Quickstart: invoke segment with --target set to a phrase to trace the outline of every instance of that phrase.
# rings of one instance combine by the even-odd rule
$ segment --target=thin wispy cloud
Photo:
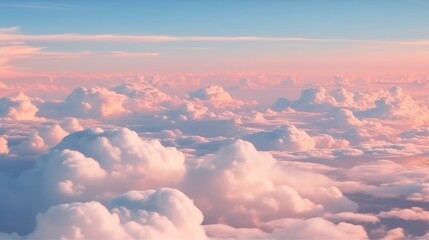
[[[193,35],[188,36],[166,35],[138,35],[116,34],[85,34],[73,33],[51,34],[28,34],[16,33],[19,28],[15,27],[0,29],[0,41],[15,41],[38,42],[136,42],[158,43],[169,42],[290,42],[327,43],[375,43],[373,44],[382,43],[416,45],[429,45],[429,40],[425,39],[407,40],[370,39],[329,38],[288,37],[262,36],[238,36],[216,35],[209,36]]]

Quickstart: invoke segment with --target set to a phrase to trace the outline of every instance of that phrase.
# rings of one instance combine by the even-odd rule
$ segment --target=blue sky
[[[422,0],[394,0],[346,1],[342,0],[310,1],[238,0],[196,1],[108,1],[0,1],[0,23],[2,27],[19,26],[27,33],[62,33],[68,32],[93,33],[163,34],[186,35],[248,35],[271,36],[290,36],[332,38],[378,39],[412,39],[427,38],[429,33],[429,16],[426,11],[429,7],[429,2]]]
[[[25,44],[27,52],[31,52],[27,58],[10,56],[5,60],[7,68],[17,68],[35,71],[73,71],[91,68],[98,71],[116,69],[129,72],[149,71],[158,72],[198,71],[217,72],[255,71],[260,72],[295,72],[300,74],[318,65],[313,74],[324,72],[334,75],[350,71],[356,72],[427,71],[429,28],[429,0],[383,0],[349,1],[342,0],[298,1],[275,0],[159,1],[15,1],[0,0],[0,28],[20,27],[13,32],[24,35],[25,40],[16,38],[14,42]],[[282,38],[297,37],[311,39],[327,39],[328,41],[214,41],[184,41],[152,42],[108,41],[56,41],[52,35],[71,33],[92,36],[100,40],[100,34],[125,35],[202,36],[254,36],[272,38]],[[115,50],[135,54],[129,58],[111,56]],[[49,41],[28,39],[35,35],[51,37]],[[75,52],[74,59],[64,57],[64,52],[70,53]],[[156,57],[149,58],[143,53],[156,53]],[[89,56],[83,52],[97,53]],[[416,40],[426,41],[416,44]],[[54,56],[56,65],[52,65]],[[80,59],[75,61],[78,54]]]

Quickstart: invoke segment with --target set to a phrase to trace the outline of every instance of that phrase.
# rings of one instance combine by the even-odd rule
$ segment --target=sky
[[[396,73],[427,73],[429,56],[428,17],[426,13],[429,3],[422,0],[336,1],[276,1],[237,0],[233,1],[129,1],[125,3],[118,1],[23,1],[0,1],[0,38],[2,75],[36,74],[104,73],[131,74],[148,73],[172,74],[187,73],[226,73],[241,72],[290,74],[311,78],[341,74],[357,74],[363,72],[374,75]]]

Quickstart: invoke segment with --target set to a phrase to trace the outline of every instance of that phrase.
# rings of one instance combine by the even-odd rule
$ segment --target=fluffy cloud
[[[269,222],[263,225],[263,231],[257,228],[233,228],[229,226],[220,224],[205,226],[206,231],[209,236],[213,236],[219,239],[368,239],[368,235],[363,227],[358,225],[342,222],[335,224],[322,218],[311,218],[306,220],[285,218]]]
[[[205,222],[210,223],[225,223],[237,227],[258,226],[262,222],[288,216],[314,216],[326,211],[356,210],[356,204],[345,198],[337,188],[330,186],[329,180],[325,179],[316,183],[298,183],[293,179],[298,176],[304,176],[315,179],[320,178],[317,174],[306,173],[279,167],[274,159],[269,153],[257,151],[251,143],[242,140],[238,140],[223,148],[213,156],[208,158],[198,167],[189,169],[188,173],[183,185],[184,191],[195,200],[196,205],[205,213]],[[210,188],[209,192],[203,190]],[[306,184],[306,188],[300,187]]]
[[[322,134],[320,135],[314,136],[313,138],[315,142],[315,146],[318,148],[331,148],[335,149],[348,147],[350,143],[347,140],[343,139],[335,139],[330,135],[326,134]]]
[[[129,98],[124,102],[124,106],[128,109],[134,112],[143,111],[152,111],[161,110],[164,108],[169,108],[178,103],[179,100],[161,91],[157,88],[151,85],[146,84],[142,83],[124,83],[117,86],[113,89],[116,93],[124,95]]]
[[[314,87],[302,90],[299,100],[293,101],[283,98],[279,98],[272,108],[279,111],[290,107],[301,111],[318,112],[322,112],[331,111],[337,108],[343,108],[355,111],[358,117],[368,117],[386,119],[407,121],[417,125],[427,125],[429,121],[429,111],[425,105],[417,102],[400,87],[393,87],[387,91],[370,92],[362,93],[360,92],[354,93],[342,88],[328,92],[324,87]],[[350,115],[350,112],[346,114]]]
[[[279,100],[278,111],[267,110],[263,104],[256,106],[234,99],[247,91],[258,92],[253,82],[251,88],[233,89],[234,98],[222,87],[214,85],[194,91],[183,97],[169,95],[175,91],[184,93],[184,86],[169,85],[134,81],[125,83],[116,76],[115,82],[99,87],[76,88],[64,101],[51,100],[41,94],[43,99],[31,98],[21,94],[0,99],[0,195],[0,232],[0,238],[111,238],[164,238],[205,239],[204,231],[212,238],[278,239],[295,238],[364,239],[368,237],[392,239],[420,236],[429,230],[423,226],[428,209],[409,206],[423,206],[429,198],[427,155],[429,130],[424,126],[428,108],[421,104],[429,99],[425,96],[409,95],[399,88],[364,92],[316,87],[305,89],[297,100]],[[31,88],[8,83],[8,92]],[[44,121],[17,121],[22,120],[37,120],[39,115],[45,117]],[[409,221],[418,222],[419,226],[410,228]],[[163,187],[174,187],[185,193],[192,201],[181,192]],[[64,115],[91,119],[63,118]],[[201,86],[196,80],[192,88]],[[264,86],[268,94],[272,86]]]
[[[9,151],[8,143],[7,139],[4,139],[6,138],[0,136],[0,154],[7,154]]]
[[[396,208],[392,209],[389,211],[383,211],[378,214],[379,217],[384,218],[397,218],[410,221],[425,221],[425,222],[429,221],[429,211],[425,211],[423,208],[417,207],[413,207],[409,209],[402,209]]]
[[[37,215],[35,230],[31,233],[25,236],[24,239],[138,239],[207,239],[201,224],[203,219],[203,215],[193,204],[191,200],[178,190],[163,188],[163,189],[143,191],[134,191],[125,193],[115,197],[110,201],[109,208],[96,201],[86,202],[77,202],[66,204],[56,205],[50,208],[45,212]],[[19,238],[17,234],[9,235],[3,234],[0,237],[8,239]]]
[[[204,230],[201,225],[203,221],[203,214],[195,206],[188,197],[178,190],[162,188],[163,189],[144,191],[132,191],[113,198],[110,202],[109,207],[114,209],[111,211],[119,215],[121,222],[125,222],[124,226],[126,230],[133,238],[140,239],[206,239]]]
[[[402,88],[398,87],[392,87],[389,91],[384,94],[386,95],[381,97],[375,101],[375,107],[367,110],[360,113],[361,116],[370,117],[383,118],[397,120],[403,120],[419,125],[427,125],[429,122],[429,111],[426,106],[418,103],[409,95],[405,93]]]
[[[25,139],[17,146],[13,148],[13,152],[18,155],[30,155],[35,154],[35,155],[46,152],[50,148],[54,146],[60,142],[63,138],[69,134],[69,133],[61,127],[61,125],[65,126],[70,132],[72,132],[82,128],[79,123],[76,119],[67,119],[59,124],[50,124],[42,127],[33,133]]]
[[[230,94],[227,92],[221,87],[216,85],[211,85],[205,88],[199,89],[193,92],[189,92],[188,94],[190,98],[194,98],[202,100],[206,100],[218,102],[230,102],[233,100]]]
[[[133,131],[126,129],[118,129],[104,130],[97,128],[73,133],[64,138],[59,144],[49,150],[47,154],[43,155],[35,162],[35,166],[15,177],[3,176],[4,188],[5,194],[9,196],[16,196],[26,207],[19,219],[11,220],[8,209],[13,209],[14,203],[9,202],[9,198],[0,200],[0,209],[4,214],[0,219],[0,227],[8,219],[10,227],[16,231],[20,229],[25,232],[29,228],[20,227],[18,223],[24,218],[31,219],[34,214],[56,204],[78,201],[104,200],[116,194],[130,190],[142,190],[156,187],[177,185],[185,173],[184,155],[174,148],[162,146],[158,140],[143,140]],[[39,141],[31,140],[34,148],[46,147],[42,138],[37,135],[32,135]]]
[[[249,135],[245,139],[253,143],[258,149],[263,150],[274,150],[297,151],[306,151],[310,150],[314,148],[316,144],[313,138],[312,138],[303,130],[297,128],[293,125],[286,125],[281,127],[276,128],[271,131],[263,131],[254,133]]]
[[[299,99],[295,101],[290,101],[283,98],[279,98],[276,103],[272,107],[272,109],[277,110],[282,110],[288,107],[291,107],[298,110],[305,111],[325,111],[330,109],[336,105],[336,101],[334,97],[330,96],[325,88],[321,87],[314,87],[306,89],[301,91],[301,94]]]
[[[266,224],[266,228],[273,228],[273,234],[276,238],[281,239],[368,239],[367,233],[363,227],[359,225],[355,225],[347,223],[342,222],[335,224],[322,218],[317,217],[305,220],[297,219],[282,219],[271,222]]]
[[[111,176],[119,182],[129,185],[127,188],[147,186],[156,186],[160,184],[175,183],[183,175],[185,170],[184,163],[184,155],[174,148],[166,147],[162,146],[160,142],[156,140],[142,140],[137,133],[125,128],[120,129],[104,130],[97,128],[74,133],[67,136],[54,148],[54,152],[65,149],[69,149],[79,151],[84,155],[97,160],[104,169],[109,172]]]
[[[49,116],[61,116],[80,117],[84,118],[91,117],[91,118],[98,117],[104,117],[128,112],[123,106],[127,98],[126,96],[117,93],[101,87],[95,87],[87,88],[81,87],[73,90],[66,98],[64,102],[51,104],[48,103],[43,106],[45,114]],[[51,111],[53,107],[55,111]]]
[[[60,125],[64,130],[70,133],[77,131],[80,131],[84,129],[80,124],[78,120],[75,118],[67,118],[61,122]]]
[[[247,102],[233,98],[227,91],[225,91],[223,87],[215,85],[210,85],[210,86],[203,88],[197,90],[192,92],[188,92],[188,93],[185,97],[189,98],[192,101],[201,101],[213,108],[218,109],[222,109],[229,108],[236,109],[245,105],[253,105],[256,103],[252,101],[251,102]]]
[[[34,105],[29,97],[22,93],[9,97],[4,97],[0,99],[0,118],[6,120],[38,120],[41,118],[36,117],[36,113],[38,112],[38,108]]]

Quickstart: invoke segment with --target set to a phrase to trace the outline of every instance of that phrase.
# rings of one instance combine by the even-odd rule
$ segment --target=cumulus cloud
[[[142,111],[151,111],[162,110],[173,106],[179,103],[179,99],[172,97],[153,86],[145,83],[124,83],[119,85],[118,85],[113,89],[116,93],[125,95],[129,98],[124,102],[124,106],[128,109],[135,112]]]
[[[242,140],[238,140],[223,148],[213,156],[206,159],[198,166],[189,170],[183,185],[184,191],[195,200],[196,205],[205,213],[205,222],[209,224],[216,223],[223,223],[237,227],[245,227],[258,226],[263,222],[287,216],[315,216],[325,211],[339,211],[356,209],[356,204],[344,197],[339,189],[332,186],[332,182],[316,174],[306,173],[279,167],[276,160],[268,152],[258,152],[251,143]],[[298,176],[306,176],[310,178],[322,180],[316,183],[299,183],[292,179]],[[307,184],[305,188],[301,188],[302,184]],[[207,192],[202,189],[213,189]]]
[[[211,85],[204,88],[197,89],[199,90],[189,92],[185,97],[187,97],[191,100],[201,101],[210,106],[214,108],[218,108],[222,109],[225,108],[229,108],[236,109],[245,105],[253,105],[256,103],[253,101],[247,102],[237,99],[233,98],[223,87],[216,85]]]
[[[296,219],[282,219],[271,222],[264,225],[268,228],[273,228],[273,233],[276,238],[281,239],[368,239],[368,235],[363,227],[359,225],[355,225],[348,223],[341,222],[337,224],[335,224],[322,218],[311,218],[306,220]]]
[[[342,139],[336,139],[331,136],[332,135],[325,134],[322,134],[318,135],[313,137],[313,138],[315,142],[315,147],[318,148],[331,148],[336,149],[348,147],[350,143],[348,140]]]
[[[249,102],[237,100],[239,91],[235,88],[234,97],[218,85],[200,88],[180,97],[171,94],[176,91],[186,92],[185,85],[165,84],[173,78],[159,76],[141,81],[135,81],[139,76],[130,76],[131,82],[118,79],[100,87],[89,86],[74,89],[63,101],[52,100],[47,96],[39,99],[20,94],[0,100],[0,205],[0,238],[112,238],[158,238],[204,239],[206,234],[213,238],[276,239],[295,238],[364,239],[373,238],[397,239],[424,235],[428,229],[422,226],[410,227],[407,222],[424,223],[427,213],[424,204],[429,198],[427,154],[428,136],[425,120],[427,109],[423,103],[428,99],[399,88],[360,92],[344,88],[335,89],[319,87],[306,88],[296,100],[281,99],[271,111],[262,104],[257,106]],[[256,91],[257,82],[242,81],[242,91]],[[16,84],[7,84],[8,90],[28,89]],[[192,88],[201,86],[194,76]]]
[[[305,111],[325,111],[331,109],[336,103],[335,98],[329,95],[326,89],[322,87],[314,87],[302,90],[299,99],[295,101],[291,101],[287,99],[283,98],[279,98],[276,103],[272,107],[272,109],[277,110],[281,110],[286,108],[291,107],[298,110]]]
[[[186,195],[175,189],[162,188],[157,190],[141,191],[132,191],[118,196],[110,200],[109,207],[114,209],[111,211],[119,215],[121,222],[126,222],[125,229],[132,234],[133,238],[140,239],[205,239],[206,237],[204,230],[201,225],[203,221],[203,215],[201,212]]]
[[[179,191],[174,189],[163,188],[158,190],[138,191],[128,192],[113,198],[110,202],[108,207],[96,201],[84,202],[76,202],[52,206],[46,212],[37,214],[35,230],[22,238],[26,239],[140,239],[207,239],[201,224],[203,217],[202,213],[193,205],[192,201]],[[3,238],[20,238],[15,234],[9,235],[3,234]]]
[[[361,116],[370,117],[383,118],[397,120],[405,120],[411,123],[419,125],[427,125],[429,122],[429,111],[426,106],[420,104],[413,99],[410,95],[406,94],[402,88],[398,87],[393,87],[384,94],[386,95],[381,97],[375,101],[375,107],[367,110],[360,113]]]
[[[162,146],[158,140],[142,140],[137,133],[125,128],[119,129],[105,130],[98,128],[74,133],[67,136],[54,148],[54,152],[59,150],[68,149],[79,151],[86,156],[96,159],[105,170],[110,172],[112,177],[116,179],[120,182],[124,181],[131,185],[127,187],[155,186],[161,184],[174,183],[183,175],[185,170],[184,163],[184,155],[174,148]]]
[[[42,137],[41,138],[37,132],[36,132],[32,134],[27,138],[25,139],[14,149],[18,154],[23,155],[35,155],[40,154],[47,151],[48,147],[45,143]]]
[[[80,131],[84,129],[80,124],[78,120],[75,118],[65,118],[60,124],[61,127],[66,131],[70,133],[77,131]]]
[[[232,101],[232,99],[231,95],[222,88],[222,87],[214,85],[211,85],[205,88],[199,89],[193,92],[189,92],[188,94],[190,98],[196,98],[202,100],[220,101],[221,102],[223,101],[228,102]]]
[[[312,149],[315,147],[316,143],[313,138],[308,135],[305,131],[297,128],[293,125],[289,124],[281,127],[278,127],[270,131],[264,131],[258,132],[248,135],[245,139],[253,143],[258,149],[263,150],[274,150],[297,151],[307,151]]]
[[[57,117],[62,116],[86,118],[93,118],[104,117],[112,115],[116,115],[128,112],[123,106],[127,98],[126,96],[117,93],[101,87],[93,87],[89,88],[81,87],[73,90],[66,98],[63,102],[52,103],[48,102],[41,106],[44,116],[48,116]]]
[[[378,214],[379,217],[384,218],[397,218],[410,221],[425,221],[425,222],[429,221],[429,211],[425,211],[423,208],[417,207],[413,207],[409,209],[402,209],[396,208],[392,209],[389,211],[383,211]]]
[[[5,209],[13,209],[8,198],[0,200],[0,209],[4,214],[0,219],[0,227],[8,218],[12,229],[20,228],[18,223],[24,218],[31,218],[35,212],[42,211],[56,204],[78,201],[104,200],[116,194],[130,190],[141,190],[156,187],[177,185],[185,173],[184,154],[174,148],[162,146],[158,140],[143,140],[134,132],[128,129],[118,129],[104,130],[97,128],[72,133],[64,138],[60,143],[50,149],[48,153],[42,156],[35,162],[35,166],[16,177],[6,177],[4,189],[9,196],[17,196],[25,202],[27,212],[18,219],[12,220]],[[39,150],[46,147],[42,138],[36,134],[28,143],[27,149]],[[30,198],[26,195],[36,194]]]
[[[404,232],[404,229],[400,228],[396,228],[388,231],[386,235],[381,239],[384,240],[397,240],[404,239],[406,236]]]
[[[368,235],[362,226],[342,222],[335,224],[322,218],[311,218],[306,220],[298,219],[280,219],[263,224],[263,231],[258,228],[234,228],[223,224],[209,225],[205,226],[206,231],[209,236],[213,236],[218,239],[368,239]]]
[[[7,154],[9,151],[8,143],[7,139],[1,136],[0,137],[0,154]]]
[[[37,117],[36,114],[38,112],[38,108],[32,103],[31,98],[22,93],[9,97],[4,97],[0,99],[0,118],[6,120],[38,120],[41,119]]]
[[[358,92],[351,92],[343,88],[336,89],[331,92],[322,87],[314,87],[303,89],[298,100],[293,101],[283,98],[279,98],[271,108],[278,111],[288,108],[296,109],[301,111],[316,112],[322,112],[331,111],[337,108],[341,108],[348,109],[355,112],[358,117],[366,117],[407,121],[410,123],[418,125],[427,125],[429,120],[429,111],[425,105],[416,101],[413,97],[405,93],[403,89],[399,87],[391,87],[388,91]],[[346,114],[350,115],[350,112]]]
[[[13,148],[13,152],[18,155],[35,155],[47,152],[48,149],[58,144],[63,138],[69,134],[69,133],[60,126],[63,125],[72,132],[78,129],[82,129],[79,123],[76,119],[68,119],[58,124],[51,124],[44,126],[40,128],[36,131],[32,133],[26,138],[17,146]]]

